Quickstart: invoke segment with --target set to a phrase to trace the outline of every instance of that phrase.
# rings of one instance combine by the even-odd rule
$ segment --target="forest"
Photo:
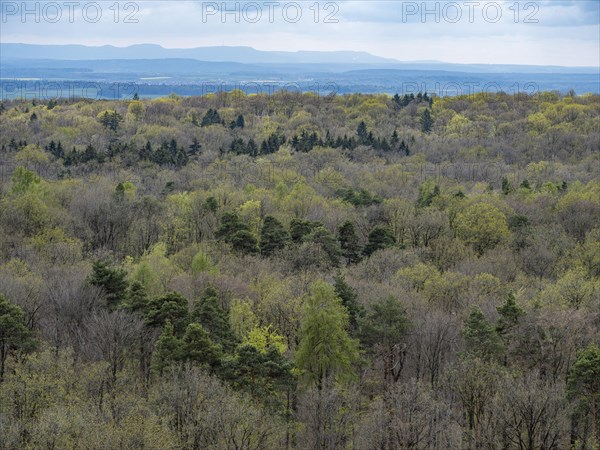
[[[200,96],[109,101],[84,99],[16,100],[0,102],[0,449],[391,449],[592,450],[600,446],[600,95],[548,92],[533,94],[475,94],[466,96],[346,94],[325,96],[284,92],[257,96],[237,91]]]

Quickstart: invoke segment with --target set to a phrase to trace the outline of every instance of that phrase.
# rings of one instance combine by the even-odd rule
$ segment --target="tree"
[[[242,128],[242,130],[245,126],[245,120],[243,115],[241,113],[237,118],[235,122],[236,127]]]
[[[497,245],[510,234],[506,218],[503,212],[490,203],[474,203],[458,214],[455,220],[457,235],[467,243],[472,245],[476,252],[480,255],[486,251],[493,248]]]
[[[115,308],[126,298],[127,287],[126,272],[121,269],[112,267],[108,261],[104,260],[97,260],[93,262],[92,273],[89,277],[89,283],[94,286],[98,286],[103,289],[106,299],[107,306],[111,309]]]
[[[368,143],[368,132],[367,127],[364,121],[361,121],[358,126],[357,129],[357,135],[361,144],[363,144],[363,145]]]
[[[216,124],[223,124],[223,122],[217,110],[215,110],[211,108],[206,113],[203,118],[201,122],[201,127],[205,127]]]
[[[164,326],[168,320],[171,324],[177,337],[182,335],[189,321],[188,300],[177,292],[172,292],[153,299],[149,302],[146,315],[149,326]]]
[[[221,240],[225,242],[231,243],[234,235],[240,231],[249,231],[249,226],[241,221],[239,215],[235,212],[227,212],[222,215],[221,220],[220,228],[216,231],[215,236],[218,240]]]
[[[315,422],[317,426],[315,440],[318,448],[325,448],[327,429],[331,427],[332,417],[325,417],[325,408],[327,401],[327,393],[332,390],[334,383],[349,380],[352,376],[352,365],[358,361],[359,355],[357,342],[348,335],[348,313],[335,293],[333,286],[321,281],[317,281],[311,287],[311,295],[306,299],[305,308],[300,334],[300,342],[296,355],[296,365],[301,370],[302,376],[306,383],[317,388],[317,397],[315,407]]]
[[[321,223],[313,222],[308,221],[300,219],[293,219],[290,223],[290,233],[292,241],[298,243],[302,242],[305,236],[307,235],[315,228],[322,225]]]
[[[281,411],[283,407],[283,401],[282,394],[293,386],[295,380],[292,371],[292,366],[278,350],[274,345],[267,345],[264,352],[250,344],[243,344],[237,347],[234,359],[231,361],[227,376],[231,381],[234,387],[245,391],[266,404],[272,410]]]
[[[123,118],[116,110],[108,111],[108,110],[99,114],[99,118],[100,122],[106,129],[110,129],[111,131],[116,132]]]
[[[215,367],[220,363],[221,350],[220,346],[214,344],[210,338],[208,333],[203,326],[197,323],[190,323],[187,327],[184,335],[181,341],[180,358],[185,361],[188,361],[201,366]]]
[[[355,230],[354,224],[350,221],[346,221],[338,228],[338,240],[340,244],[342,257],[344,257],[348,265],[355,264],[360,262],[360,245]]]
[[[154,370],[162,374],[165,369],[179,360],[180,357],[182,344],[180,339],[175,336],[173,326],[168,318],[156,343],[156,349],[154,353],[152,363]]]
[[[494,406],[494,422],[497,427],[497,435],[512,445],[505,448],[539,449],[568,448],[568,415],[564,414],[569,408],[562,383],[553,384],[540,378],[539,373],[530,372],[525,375],[516,377],[506,376],[499,385],[498,396]]]
[[[425,109],[421,115],[420,121],[421,127],[421,131],[425,133],[428,133],[432,131],[433,124],[434,122],[429,109]]]
[[[364,315],[363,309],[357,301],[357,295],[356,290],[347,283],[344,276],[339,272],[334,279],[334,286],[335,292],[348,312],[350,330],[354,332],[358,331],[358,319]]]
[[[20,307],[11,303],[4,295],[0,294],[0,383],[4,378],[6,360],[9,354],[15,351],[28,351],[32,350],[34,346],[34,342],[31,331],[25,326],[23,310]]]
[[[508,295],[504,304],[496,309],[500,315],[497,323],[496,330],[500,336],[504,336],[512,331],[518,324],[521,317],[525,315],[525,311],[521,307],[517,305],[514,294],[511,291]]]
[[[498,335],[494,327],[485,317],[480,308],[474,308],[471,312],[467,320],[463,329],[463,333],[468,353],[472,354],[485,360],[493,360],[497,358],[501,350],[501,343]]]
[[[128,288],[123,306],[132,311],[136,312],[138,311],[145,312],[148,306],[149,299],[146,290],[144,286],[141,282],[137,281],[133,281]]]
[[[397,299],[391,296],[373,303],[370,311],[361,322],[361,333],[362,341],[370,348],[375,348],[379,355],[384,360],[384,402],[388,419],[388,432],[386,448],[390,449],[394,448],[393,442],[392,425],[395,415],[392,403],[392,388],[394,383],[398,381],[402,370],[406,351],[405,339],[410,325],[405,310]]]
[[[597,412],[597,402],[600,396],[600,348],[594,344],[590,344],[586,349],[579,354],[571,370],[567,379],[567,388],[570,395],[577,397],[589,403],[591,418],[592,438],[597,444],[599,437],[597,431],[597,423],[598,419]]]
[[[377,251],[386,248],[393,246],[396,242],[395,238],[387,227],[381,226],[376,226],[370,233],[368,237],[368,241],[363,250],[363,254],[368,257]]]
[[[314,243],[320,246],[322,250],[326,253],[330,264],[335,267],[339,266],[339,262],[340,250],[337,242],[335,238],[329,230],[323,226],[316,226],[311,232],[303,237],[303,241]]]
[[[334,380],[347,380],[351,375],[351,365],[358,360],[358,349],[357,342],[348,336],[348,313],[337,296],[333,287],[322,281],[317,281],[311,287],[311,294],[306,301],[304,318],[301,325],[299,349],[296,354],[296,364],[302,370],[304,378],[310,383],[315,385],[321,390],[326,382]]]
[[[202,147],[202,146],[197,139],[198,138],[194,138],[191,145],[189,147],[188,153],[190,156],[194,156],[200,154]]]
[[[208,333],[211,340],[215,343],[221,345],[224,351],[230,352],[234,349],[236,342],[235,336],[230,324],[228,313],[219,305],[218,292],[212,286],[208,286],[205,290],[200,298],[194,305],[192,313],[192,321],[199,323]]]
[[[234,234],[231,238],[230,242],[234,251],[243,254],[254,254],[258,252],[257,241],[253,234],[247,230],[240,230]]]
[[[276,251],[284,248],[289,239],[289,235],[283,226],[278,220],[271,216],[267,216],[264,220],[263,226],[261,230],[260,241],[260,253],[264,256],[269,257]]]

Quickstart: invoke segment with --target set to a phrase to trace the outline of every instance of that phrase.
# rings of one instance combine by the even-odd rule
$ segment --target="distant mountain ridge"
[[[109,45],[95,47],[80,45],[43,45],[8,43],[2,43],[0,47],[2,58],[50,59],[75,60],[126,59],[193,59],[211,62],[266,63],[335,63],[382,64],[397,63],[397,61],[372,55],[366,52],[344,51],[329,52],[309,51],[287,52],[262,51],[249,47],[240,46],[236,47],[220,46],[191,48],[187,49],[170,49],[154,44],[138,44],[125,47],[117,47]]]
[[[153,44],[138,44],[125,47],[117,47],[109,45],[95,47],[82,45],[46,45],[11,43],[0,43],[0,58],[4,64],[13,60],[64,60],[73,61],[110,60],[139,60],[184,59],[215,63],[235,63],[256,65],[267,64],[290,65],[311,65],[320,66],[320,70],[327,70],[327,67],[342,66],[344,70],[370,68],[409,70],[426,70],[481,73],[526,73],[599,74],[599,67],[579,67],[481,64],[460,64],[435,61],[402,61],[376,56],[366,52],[346,51],[304,51],[290,52],[257,50],[251,47],[238,47],[218,46],[183,49],[172,49]]]

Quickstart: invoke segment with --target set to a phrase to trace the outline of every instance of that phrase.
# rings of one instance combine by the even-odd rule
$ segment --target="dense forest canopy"
[[[600,440],[600,97],[542,93],[534,95],[480,94],[459,97],[363,95],[321,96],[280,92],[270,96],[234,92],[198,97],[119,101],[7,101],[0,104],[0,448],[249,449],[311,448],[400,449],[593,449]]]

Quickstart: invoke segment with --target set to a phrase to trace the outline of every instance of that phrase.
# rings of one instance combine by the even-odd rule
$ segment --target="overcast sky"
[[[224,45],[231,46],[249,46],[262,50],[358,50],[403,61],[430,60],[463,63],[524,64],[578,66],[600,66],[600,1],[571,0],[505,1],[407,1],[267,2],[225,2],[165,1],[122,2],[108,1],[93,2],[79,1],[79,6],[70,6],[68,1],[44,2],[27,2],[25,12],[22,2],[1,0],[0,38],[2,42],[103,45],[108,44],[119,46],[142,43],[153,43],[172,48]]]

